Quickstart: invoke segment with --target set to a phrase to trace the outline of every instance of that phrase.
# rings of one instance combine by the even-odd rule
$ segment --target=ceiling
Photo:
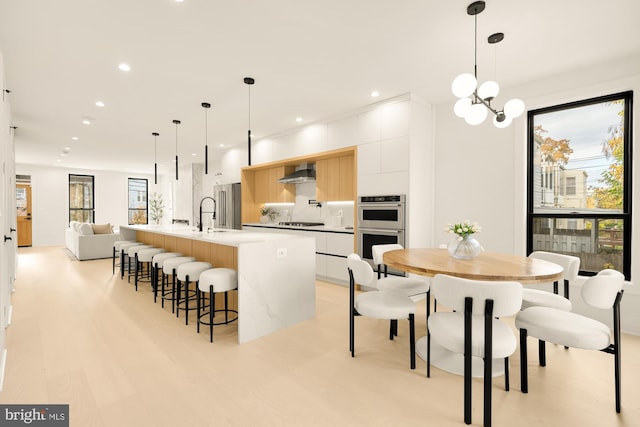
[[[246,143],[249,118],[254,140],[353,110],[364,105],[409,92],[433,104],[453,102],[449,84],[460,72],[473,72],[474,19],[465,12],[470,0],[433,1],[429,0],[237,0],[231,1],[175,0],[0,0],[0,42],[12,115],[17,163],[153,174],[154,132],[158,132],[157,160],[162,170],[171,170],[176,148],[175,118],[183,122],[176,128],[180,163],[204,162],[205,112],[200,103],[209,101],[206,136],[211,158],[219,154],[219,143],[227,147]],[[515,0],[488,0],[485,11],[478,16],[478,74],[481,81],[493,78],[507,88],[599,63],[640,55],[639,0],[539,0],[534,2]],[[494,32],[505,32],[504,42],[490,46],[485,39]],[[242,81],[247,75],[256,79],[251,91]],[[117,68],[122,61],[132,66],[127,74]],[[85,116],[93,119],[90,125],[80,123]],[[381,95],[375,100],[369,94],[376,89]],[[94,105],[100,99],[105,107]]]

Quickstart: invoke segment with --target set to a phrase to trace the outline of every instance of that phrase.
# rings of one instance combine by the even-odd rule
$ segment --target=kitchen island
[[[122,225],[119,232],[123,239],[134,240],[173,252],[195,257],[197,261],[209,262],[215,267],[232,268],[238,270],[238,285],[237,298],[232,301],[238,311],[238,343],[244,343],[311,318],[315,317],[315,240],[311,237],[283,234],[223,229],[213,229],[208,232],[200,232],[186,225]]]

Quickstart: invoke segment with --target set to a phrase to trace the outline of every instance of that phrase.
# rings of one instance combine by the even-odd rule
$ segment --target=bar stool
[[[148,277],[150,282],[152,282],[152,287],[154,286],[152,272],[151,263],[154,256],[161,253],[164,253],[166,250],[162,248],[157,248],[153,247],[153,248],[142,249],[135,254],[135,278],[134,280],[136,292],[138,285],[138,281],[143,279],[144,277]],[[145,263],[147,266],[147,276],[144,276],[144,269]],[[141,274],[139,274],[139,267],[141,270]]]
[[[140,250],[149,248],[153,248],[153,246],[151,245],[144,244],[140,244],[138,245],[129,247],[127,251],[128,257],[128,281],[130,284],[130,278],[135,275],[135,264],[133,271],[130,264],[132,259],[134,260],[136,259],[136,255]]]
[[[238,319],[238,314],[237,310],[229,310],[228,305],[228,291],[237,289],[238,286],[236,270],[227,268],[212,268],[201,273],[198,285],[197,301],[198,317],[197,331],[199,334],[200,324],[209,325],[210,329],[210,342],[213,342],[213,326],[230,323]],[[224,309],[215,309],[215,293],[224,292],[225,300]],[[201,313],[202,305],[204,292],[209,292],[209,313]],[[225,322],[214,323],[215,312],[221,312],[225,311]],[[229,312],[236,313],[235,318],[229,320]],[[201,319],[206,316],[210,317],[208,322]]]
[[[135,243],[134,241],[128,240],[118,240],[120,241],[115,241],[113,245],[112,264],[112,274],[115,274],[115,268],[120,266],[121,265],[116,263],[116,254],[120,254],[120,246],[126,243]]]
[[[197,297],[197,292],[198,284],[201,273],[212,268],[211,264],[207,262],[190,262],[180,264],[177,269],[177,286],[175,298],[176,298],[176,317],[179,317],[179,312],[182,308],[185,312],[185,325],[188,325],[188,312],[192,309],[196,309],[196,307],[189,307],[189,301]],[[195,282],[196,288],[192,294],[189,294],[189,282]],[[184,281],[184,299],[182,302],[180,297],[181,285]],[[181,303],[183,303],[184,307],[181,307]]]
[[[128,256],[128,249],[131,247],[143,244],[140,242],[132,242],[128,243],[123,243],[119,245],[120,253],[120,271],[121,279],[124,279],[124,273],[126,269],[125,266],[125,260]]]
[[[165,252],[154,255],[152,261],[152,286],[154,293],[154,303],[157,302],[158,286],[158,275],[162,270],[163,265],[164,261],[170,258],[181,257],[182,255],[181,253],[173,252]],[[165,291],[165,275],[161,273],[162,277],[162,282],[161,280],[162,287],[161,296]],[[164,299],[162,299],[162,307],[164,307]]]
[[[172,277],[172,288],[171,292],[164,292],[164,286],[163,289],[162,295],[163,305],[164,308],[164,300],[172,300],[172,313],[176,312],[175,311],[175,291],[177,271],[178,266],[184,263],[193,262],[197,260],[193,257],[182,256],[178,257],[174,257],[164,260],[162,269],[163,271],[163,275],[167,275],[167,281],[170,274]],[[165,279],[163,276],[163,282]]]

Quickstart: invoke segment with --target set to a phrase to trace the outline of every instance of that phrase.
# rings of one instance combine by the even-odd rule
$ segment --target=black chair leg
[[[539,340],[538,350],[539,354],[539,362],[540,366],[546,366],[546,350],[545,341],[541,340]]]
[[[520,361],[521,383],[521,393],[528,393],[528,380],[527,341],[527,329],[520,329]]]
[[[505,357],[504,360],[505,383],[505,391],[509,391],[510,389],[510,385],[509,366],[509,361],[508,357]]]
[[[410,340],[410,365],[411,369],[415,369],[416,365],[415,348],[415,317],[413,313],[409,314]]]
[[[430,333],[427,331],[427,375],[428,379],[430,376],[430,349],[431,345],[430,340]]]
[[[484,415],[484,427],[491,427],[491,418],[492,396],[492,358],[485,358],[484,363],[485,366],[484,371],[484,409],[483,407]]]

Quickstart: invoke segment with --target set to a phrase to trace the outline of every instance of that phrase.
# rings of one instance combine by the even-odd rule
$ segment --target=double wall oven
[[[357,234],[358,254],[377,270],[377,265],[373,264],[372,246],[382,244],[399,244],[405,247],[405,212],[406,200],[405,195],[388,195],[384,196],[360,196],[358,200],[357,213]],[[389,273],[400,275],[405,275],[402,271],[389,269]]]

